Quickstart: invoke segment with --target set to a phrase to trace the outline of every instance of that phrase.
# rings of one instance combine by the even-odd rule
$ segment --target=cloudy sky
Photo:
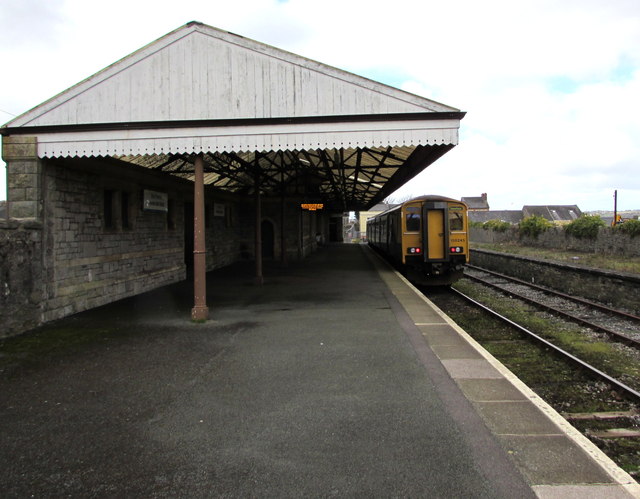
[[[525,204],[576,204],[583,210],[613,209],[613,191],[618,190],[618,209],[640,209],[640,4],[639,0],[399,0],[278,0],[209,0],[205,1],[125,0],[0,0],[0,123],[4,123],[148,43],[190,21],[197,20],[420,95],[466,111],[458,146],[396,193],[396,197],[433,193],[459,198],[487,193],[491,209],[519,209]],[[0,168],[0,199],[6,199],[4,163]]]

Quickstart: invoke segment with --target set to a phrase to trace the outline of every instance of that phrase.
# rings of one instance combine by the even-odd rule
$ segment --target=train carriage
[[[469,262],[467,206],[460,201],[446,197],[429,195],[410,200],[367,220],[367,236],[369,244],[401,270],[413,282],[420,285],[449,285],[462,276],[464,265]]]

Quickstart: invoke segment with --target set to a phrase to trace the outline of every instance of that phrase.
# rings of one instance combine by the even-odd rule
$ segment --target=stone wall
[[[208,271],[229,265],[239,260],[252,258],[254,250],[252,243],[253,239],[253,223],[252,214],[250,209],[253,205],[253,201],[238,205],[238,201],[223,197],[216,193],[206,192],[205,242],[207,251],[206,258],[206,267]],[[217,205],[220,215],[215,215]]]
[[[640,292],[640,277],[631,274],[627,275],[614,272],[593,269],[497,252],[484,250],[471,250],[471,262],[475,265],[564,292],[568,294],[582,297],[628,310],[636,314],[640,313],[640,303],[638,299]]]
[[[44,269],[45,282],[43,312],[43,321],[55,319],[181,280],[185,278],[183,211],[175,208],[183,205],[185,193],[164,179],[127,172],[110,172],[107,167],[100,170],[70,168],[62,162],[44,162],[44,247],[46,254]],[[169,201],[174,210],[170,213],[142,211],[142,189],[170,192]],[[111,213],[110,217],[106,217],[107,204]]]
[[[193,183],[146,170],[117,166],[107,160],[38,160],[38,196],[30,191],[27,197],[38,207],[35,221],[4,221],[2,228],[2,308],[0,315],[3,323],[12,320],[0,335],[14,334],[34,327],[41,323],[60,318],[185,279],[193,258]],[[206,189],[205,227],[208,271],[243,260],[249,262],[255,259],[255,199]],[[328,239],[325,213],[300,211],[299,203],[288,199],[284,209],[286,256],[289,261],[303,258],[316,248],[316,233],[321,232]],[[262,219],[273,232],[267,258],[280,259],[282,242],[282,205],[279,199],[262,200]],[[169,213],[144,211],[143,206],[143,190],[167,193],[169,201]],[[10,168],[20,170],[21,160],[13,159]]]
[[[41,224],[32,221],[23,223],[13,220],[9,221],[0,219],[0,337],[6,337],[33,328],[41,323],[42,277],[42,229]]]
[[[206,218],[205,231],[207,254],[207,270],[211,270],[244,260],[251,261],[255,259],[255,202],[253,198],[235,199],[220,192],[207,192],[205,196],[206,200]],[[300,210],[299,203],[288,200],[285,205],[284,216],[284,225],[286,256],[287,261],[299,260],[316,249],[316,232],[322,232],[324,214],[320,212],[308,212]],[[271,226],[273,238],[270,242],[264,235],[262,241],[264,258],[268,259],[281,260],[282,254],[282,207],[280,199],[262,199],[261,220]],[[223,207],[216,210],[216,204]]]
[[[517,228],[513,227],[504,232],[495,231],[472,227],[470,231],[470,242],[498,244],[496,243],[519,244],[526,246],[609,255],[640,256],[640,237],[634,238],[608,227],[601,228],[596,239],[579,239],[569,235],[560,227],[550,229],[541,234],[537,238],[525,237],[520,237]]]

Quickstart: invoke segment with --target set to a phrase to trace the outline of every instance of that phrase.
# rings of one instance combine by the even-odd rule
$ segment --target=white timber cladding
[[[348,148],[407,145],[457,145],[459,119],[443,120],[380,122],[354,122],[286,125],[207,127],[73,132],[45,133],[38,134],[38,157],[89,157],[113,155],[140,155],[174,153],[261,151]]]
[[[187,120],[296,117],[426,112],[458,112],[456,109],[287,52],[270,46],[198,23],[189,23],[135,52],[6,124],[10,127]]]

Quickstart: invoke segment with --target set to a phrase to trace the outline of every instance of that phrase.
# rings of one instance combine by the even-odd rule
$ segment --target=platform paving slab
[[[463,338],[448,324],[435,322],[430,324],[416,324],[423,336],[431,347],[439,346],[468,345],[468,342]]]
[[[523,401],[528,400],[524,394],[516,388],[507,380],[503,378],[497,379],[459,379],[457,383],[468,398],[475,402],[498,401]]]
[[[504,435],[500,437],[504,444],[532,484],[603,484],[611,481],[610,477],[581,449],[574,444],[570,439],[563,435]]]
[[[430,345],[432,349],[441,360],[450,359],[482,359],[481,355],[474,348],[467,344],[462,344],[460,345]]]
[[[441,359],[442,363],[447,370],[450,376],[454,379],[500,379],[503,377],[501,373],[491,365],[487,363],[484,359],[465,359]]]
[[[540,499],[630,499],[637,496],[632,495],[616,485],[606,485],[593,484],[589,485],[540,485],[532,487],[536,494]]]

